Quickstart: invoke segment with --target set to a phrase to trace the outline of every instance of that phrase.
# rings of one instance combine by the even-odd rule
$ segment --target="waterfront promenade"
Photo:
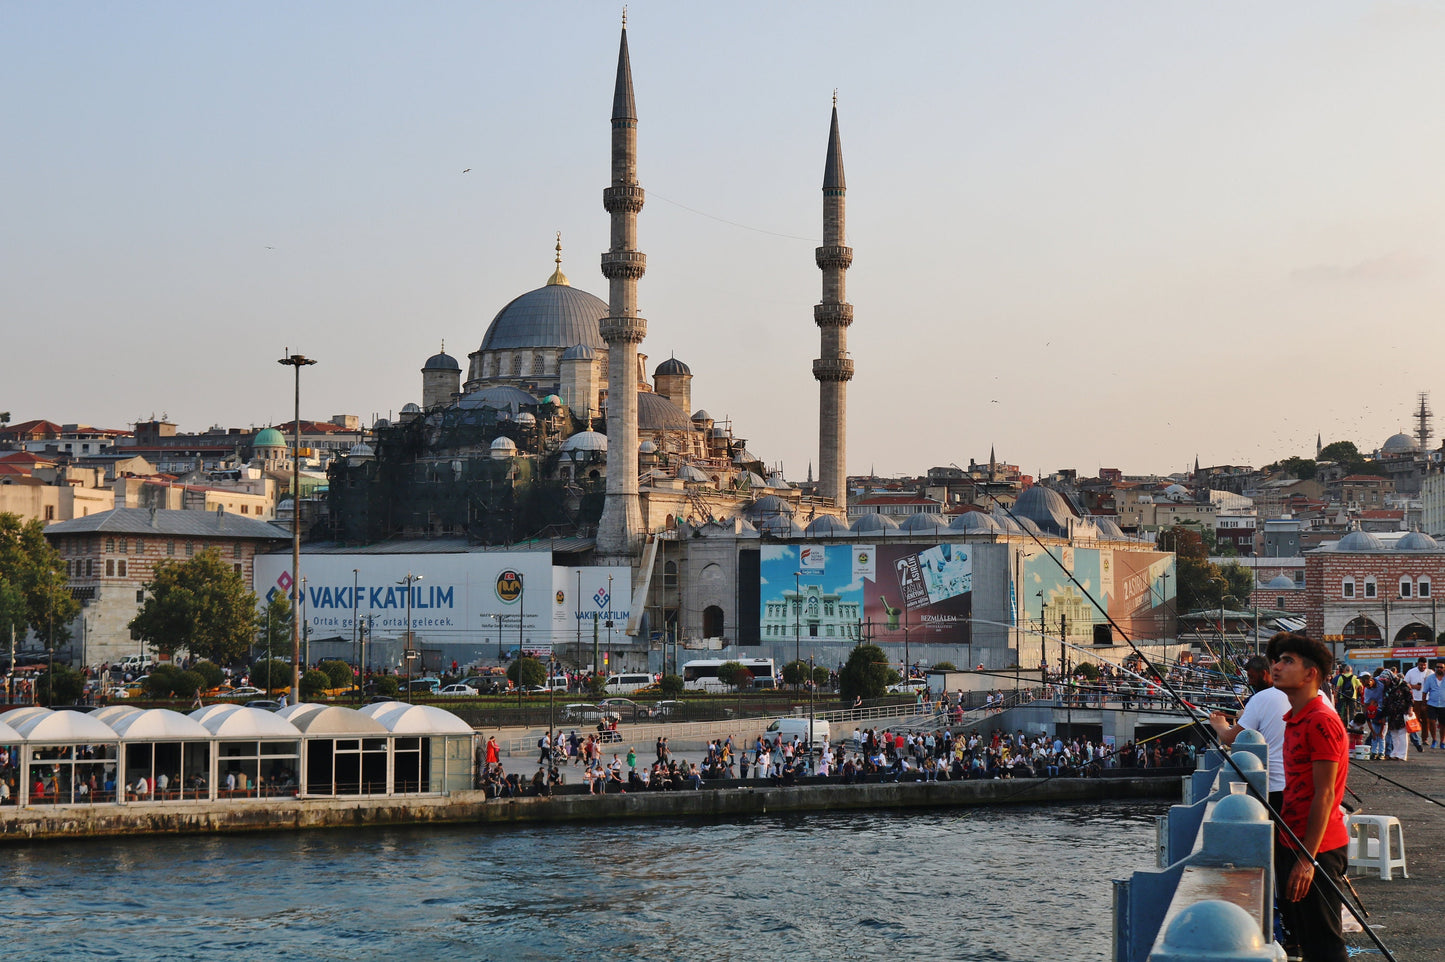
[[[1383,881],[1373,874],[1363,879],[1354,871],[1350,874],[1380,938],[1401,962],[1445,959],[1445,938],[1442,934],[1438,908],[1445,903],[1445,845],[1438,834],[1445,820],[1445,750],[1411,751],[1408,762],[1352,761],[1348,787],[1360,796],[1347,799],[1365,813],[1396,816],[1402,825],[1406,849],[1408,880],[1397,873],[1392,881]],[[1352,950],[1376,958],[1378,951],[1364,933],[1349,933],[1346,937]],[[1372,776],[1372,771],[1398,782],[1403,788]],[[1408,792],[1406,787],[1436,800],[1437,805]]]

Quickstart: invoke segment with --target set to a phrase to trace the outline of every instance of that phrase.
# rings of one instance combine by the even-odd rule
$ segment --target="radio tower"
[[[1429,392],[1421,391],[1418,395],[1419,406],[1415,415],[1417,422],[1416,434],[1420,453],[1423,457],[1429,450],[1429,440],[1431,432],[1431,419],[1434,413],[1429,409],[1428,402]]]

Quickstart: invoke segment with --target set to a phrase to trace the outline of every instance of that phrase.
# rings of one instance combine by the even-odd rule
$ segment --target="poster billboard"
[[[418,645],[490,642],[542,652],[574,642],[580,628],[590,638],[592,620],[612,620],[617,637],[625,633],[631,613],[631,573],[629,567],[563,567],[552,565],[551,552],[461,552],[445,553],[302,555],[301,571],[305,589],[300,612],[313,638],[350,636],[356,623],[367,624],[374,640],[404,636],[410,600],[411,627]],[[254,588],[262,605],[278,593],[293,597],[290,554],[256,555],[254,566]]]
[[[1031,551],[1023,561],[1023,627],[1043,631],[1051,637],[1059,637],[1061,632],[1077,644],[1092,644],[1094,626],[1112,620],[1133,639],[1165,637],[1172,630],[1174,557],[1171,553],[1057,546]]]
[[[878,643],[914,642],[968,643],[972,599],[973,547],[965,544],[905,545],[809,545],[763,545],[761,558],[760,625],[763,642],[814,638],[855,640],[860,632]]]

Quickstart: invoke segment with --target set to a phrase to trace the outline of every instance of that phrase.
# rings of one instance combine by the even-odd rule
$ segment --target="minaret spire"
[[[611,217],[610,249],[601,255],[601,271],[609,282],[609,315],[599,320],[599,333],[608,347],[608,396],[607,409],[608,467],[604,505],[598,528],[597,549],[604,560],[626,560],[640,553],[644,534],[638,490],[638,346],[646,336],[646,321],[637,314],[637,282],[645,273],[646,257],[637,250],[637,217],[646,199],[637,177],[636,113],[624,11],[612,110],[611,169],[610,185],[604,190],[604,207]]]
[[[820,384],[820,438],[818,495],[829,499],[840,509],[846,506],[846,388],[854,373],[854,363],[847,353],[847,330],[853,320],[853,308],[846,300],[846,272],[851,264],[853,252],[846,244],[845,180],[835,89],[823,182],[823,246],[816,248],[816,262],[823,275],[822,301],[814,307],[814,319],[821,332],[820,357],[813,361],[813,375]]]

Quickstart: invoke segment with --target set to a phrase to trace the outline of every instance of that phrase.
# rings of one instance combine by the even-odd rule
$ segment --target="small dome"
[[[675,405],[663,396],[647,391],[637,393],[637,425],[639,430],[652,431],[672,430],[691,431],[695,428],[690,419]]]
[[[702,483],[711,483],[711,476],[700,469],[690,464],[683,464],[677,471],[677,478],[685,482]]]
[[[435,371],[460,373],[461,369],[459,362],[454,358],[443,351],[428,358],[422,369],[423,373]]]
[[[573,434],[562,443],[561,452],[598,452],[605,453],[607,449],[607,437],[599,432],[589,431],[584,431]]]
[[[640,455],[653,455],[657,453],[658,449],[656,443],[649,439],[641,442],[638,449]]]
[[[680,375],[691,376],[690,368],[683,362],[673,357],[664,361],[655,369],[654,376],[676,376]]]
[[[851,531],[856,534],[890,533],[898,528],[897,523],[887,516],[875,513],[869,513],[860,516],[851,526]]]
[[[995,508],[991,513],[991,517],[1000,527],[1002,533],[1014,535],[1022,535],[1026,533],[1021,525],[1000,508]]]
[[[351,447],[348,452],[348,457],[357,459],[374,457],[375,453],[373,448],[365,442],[358,442]]]
[[[946,528],[947,524],[941,516],[935,513],[915,513],[904,519],[898,526],[900,531],[938,531]]]
[[[748,486],[760,488],[768,486],[767,482],[759,475],[754,472],[749,471],[744,473],[743,480]]]
[[[1442,547],[1434,538],[1417,530],[1413,530],[1399,539],[1394,547],[1396,551],[1441,551]]]
[[[401,409],[401,414],[422,414],[420,406],[413,402],[407,402]]]
[[[843,521],[832,515],[820,515],[806,527],[805,535],[810,538],[836,538],[845,537],[850,534],[849,528]]]
[[[1271,590],[1291,589],[1295,589],[1295,583],[1293,579],[1287,575],[1281,574],[1267,582],[1264,587]]]
[[[378,418],[373,425],[373,430],[377,431],[391,427],[391,422],[385,418]]]
[[[1414,437],[1403,433],[1397,433],[1386,440],[1381,448],[1381,454],[1388,456],[1398,456],[1417,453],[1419,449],[1417,441]]]
[[[1095,517],[1090,519],[1098,531],[1098,537],[1105,540],[1127,540],[1127,536],[1113,519],[1105,517]]]
[[[1336,544],[1333,550],[1337,551],[1358,552],[1376,552],[1385,550],[1383,543],[1374,534],[1361,530],[1353,530],[1340,539]]]
[[[780,515],[773,515],[763,520],[758,526],[760,533],[777,538],[801,538],[805,536],[803,529],[793,521],[791,517]]]
[[[756,500],[744,510],[744,515],[751,520],[772,516],[784,515],[790,517],[796,512],[793,505],[775,495],[767,495]]]
[[[780,472],[775,472],[767,478],[767,485],[772,488],[786,490],[792,490],[793,486],[784,478]]]
[[[700,409],[693,413],[690,420],[694,422],[709,421],[714,420],[710,414],[704,409]]]
[[[1001,528],[997,521],[987,513],[979,511],[969,511],[955,517],[949,525],[949,529],[956,532],[997,534],[1001,532]]]
[[[532,414],[528,412],[521,412],[515,416],[516,423],[523,425],[535,425],[536,421],[536,417]]]
[[[1075,516],[1062,496],[1055,490],[1039,485],[1034,485],[1020,493],[1012,509],[1015,516],[1020,519],[1027,519],[1035,523],[1042,532],[1058,537],[1069,536],[1070,522]]]
[[[554,394],[550,394],[545,396],[542,400],[542,405],[549,405],[559,407],[566,406],[558,395]]]
[[[258,432],[253,441],[253,447],[282,447],[286,446],[285,438],[279,430],[269,427]]]
[[[517,450],[515,443],[509,437],[501,436],[492,441],[490,448],[492,457],[499,460],[509,458],[515,455]]]
[[[582,360],[595,360],[597,357],[597,352],[590,346],[586,344],[577,344],[565,350],[561,357],[561,361]]]

